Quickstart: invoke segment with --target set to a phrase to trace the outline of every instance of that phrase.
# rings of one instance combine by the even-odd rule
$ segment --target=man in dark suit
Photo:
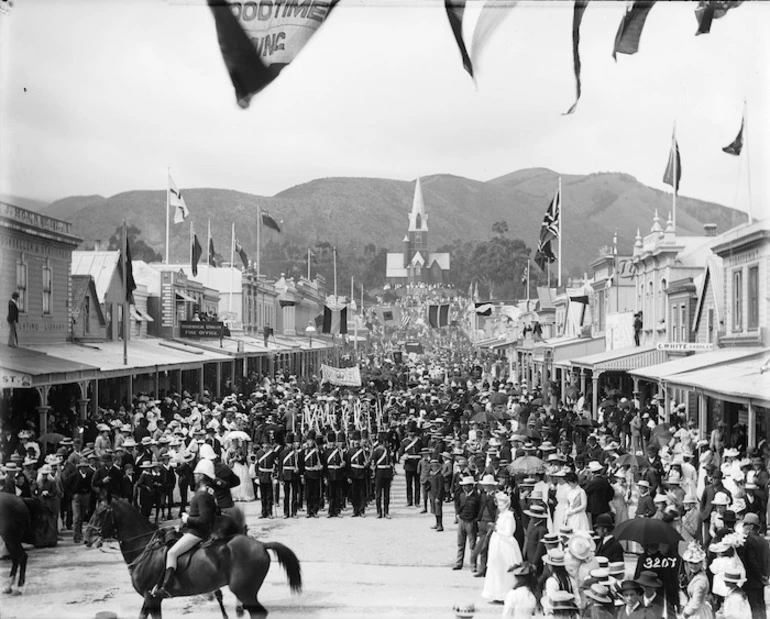
[[[19,308],[18,304],[19,294],[18,292],[13,292],[11,298],[8,303],[8,308],[7,321],[9,328],[8,347],[18,347],[18,343],[17,324],[19,320]]]
[[[597,555],[606,557],[610,563],[624,561],[624,550],[620,543],[611,533],[614,527],[613,520],[609,513],[605,513],[597,516],[594,523],[594,528],[599,538],[595,553]]]
[[[722,482],[723,475],[721,471],[717,469],[710,473],[701,500],[701,516],[703,523],[703,535],[704,545],[708,546],[711,541],[710,525],[711,521],[711,513],[713,509],[712,503],[717,493],[721,492],[727,495],[728,503],[732,501],[732,495],[724,486]]]
[[[486,572],[488,543],[497,517],[497,507],[494,495],[498,485],[497,481],[493,475],[489,474],[484,476],[480,482],[480,503],[481,505],[477,519],[478,535],[477,542],[473,548],[471,557],[472,563],[477,564],[477,571],[475,576],[480,577],[484,576]]]
[[[547,519],[547,510],[542,504],[534,504],[524,513],[529,517],[529,521],[525,534],[523,558],[525,562],[528,562],[535,567],[538,574],[543,570],[542,557],[545,555],[546,549],[541,539],[548,533],[546,521]]]
[[[666,604],[661,589],[663,583],[654,571],[642,571],[639,575],[635,582],[643,587],[642,603],[646,610],[646,616],[651,618],[670,617],[674,617],[669,608],[669,613],[666,615]]]
[[[591,523],[595,523],[597,517],[601,514],[606,514],[610,512],[609,504],[614,496],[614,490],[604,474],[603,475],[604,468],[599,462],[591,461],[588,466],[590,472],[590,476],[583,486],[587,497],[587,513],[591,519]]]
[[[760,527],[760,519],[755,513],[749,513],[744,516],[743,529],[746,534],[746,541],[737,551],[746,569],[746,579],[743,589],[746,593],[753,617],[766,617],[766,607],[764,597],[764,587],[770,583],[770,548],[767,541],[758,534]]]
[[[455,497],[455,510],[458,520],[457,549],[457,555],[454,570],[462,569],[464,558],[466,541],[471,551],[475,545],[478,533],[477,520],[481,505],[479,495],[474,489],[475,482],[472,476],[468,475],[460,481],[461,492]],[[472,564],[473,572],[476,566]]]

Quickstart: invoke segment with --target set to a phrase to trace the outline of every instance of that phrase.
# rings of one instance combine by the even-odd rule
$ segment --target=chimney
[[[717,224],[712,223],[708,223],[703,225],[704,230],[707,237],[715,237],[717,234]]]
[[[102,243],[101,239],[96,239],[94,242],[94,251],[102,251]]]

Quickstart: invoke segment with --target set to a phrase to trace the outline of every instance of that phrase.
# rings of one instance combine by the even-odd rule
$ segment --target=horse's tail
[[[290,588],[293,593],[300,593],[302,588],[302,580],[301,569],[299,560],[293,551],[286,546],[278,542],[262,542],[267,550],[273,550],[278,558],[278,562],[282,565],[288,577]]]

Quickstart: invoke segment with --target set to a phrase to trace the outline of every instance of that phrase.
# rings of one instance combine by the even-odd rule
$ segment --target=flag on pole
[[[264,342],[264,346],[267,347],[268,345],[268,341],[271,336],[274,336],[274,332],[273,328],[266,326],[263,329]]]
[[[274,230],[279,233],[281,232],[281,228],[280,228],[278,223],[268,212],[263,210],[262,213],[262,224],[269,228]]]
[[[406,313],[403,313],[401,317],[401,328],[406,329],[410,323],[411,319],[410,315]]]
[[[743,146],[743,135],[745,118],[742,118],[740,129],[738,134],[732,143],[722,149],[725,153],[736,156],[740,156]]]
[[[675,134],[672,137],[672,141],[670,153],[668,161],[663,178],[663,183],[667,184],[673,187],[674,191],[678,193],[681,177],[681,163],[680,154]]]
[[[338,0],[317,0],[305,2],[237,2],[231,3],[226,0],[207,0],[213,15],[220,49],[234,88],[238,105],[243,108],[247,108],[252,97],[266,87],[280,74],[281,70],[290,64],[321,25],[328,17]]]
[[[130,304],[134,304],[133,292],[137,287],[134,279],[133,272],[132,260],[129,241],[126,238],[126,252],[125,256],[126,268],[126,279],[125,283],[126,301]],[[123,271],[122,266],[123,260],[121,255],[118,264],[118,271],[122,282],[123,279]]]
[[[613,57],[615,60],[618,53],[630,55],[637,53],[639,46],[641,34],[648,15],[655,3],[655,0],[639,0],[630,5],[622,19],[616,37],[613,52]]]
[[[433,328],[440,328],[449,326],[449,311],[450,305],[448,304],[432,304],[428,306],[428,317],[429,325]]]
[[[194,277],[198,275],[198,264],[202,254],[203,249],[198,239],[196,233],[193,236],[191,251],[191,270]]]
[[[347,334],[347,306],[343,306],[339,309],[332,309],[327,305],[325,305],[323,317],[322,332],[328,334]]]
[[[213,267],[217,267],[215,255],[216,255],[214,244],[213,237],[209,237],[208,249],[209,255],[208,260],[208,264]]]
[[[235,242],[235,250],[241,258],[244,268],[248,268],[249,264],[248,257],[243,247],[237,239]]]
[[[168,175],[169,189],[168,187],[169,196],[169,204],[174,210],[174,223],[178,224],[184,222],[189,215],[189,211],[187,207],[183,196],[180,190],[178,190],[170,174]]]
[[[557,190],[556,194],[550,203],[546,211],[541,227],[539,242],[535,257],[535,262],[542,271],[545,267],[545,264],[556,261],[551,244],[553,240],[558,238],[560,234],[560,207],[561,198],[560,191]]]

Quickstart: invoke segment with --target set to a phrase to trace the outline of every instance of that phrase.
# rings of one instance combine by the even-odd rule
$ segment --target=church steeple
[[[425,212],[424,204],[422,195],[420,178],[418,177],[416,181],[415,190],[413,200],[412,209],[409,215],[409,225],[408,232],[423,232],[427,233],[428,229],[428,218]]]

